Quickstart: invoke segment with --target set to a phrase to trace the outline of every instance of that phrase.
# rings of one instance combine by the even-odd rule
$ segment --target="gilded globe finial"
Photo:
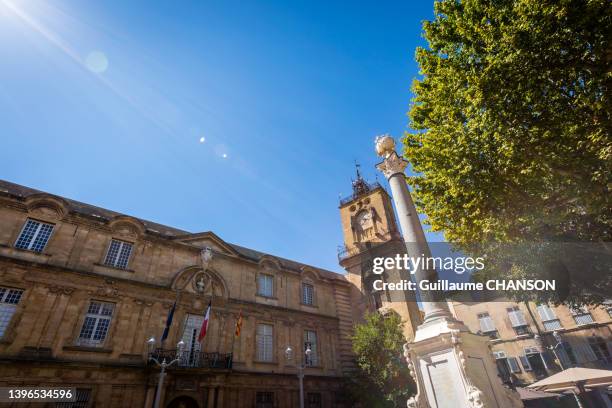
[[[393,138],[388,134],[384,134],[376,137],[375,142],[375,149],[378,156],[382,157],[386,157],[390,154],[395,151],[395,142]]]

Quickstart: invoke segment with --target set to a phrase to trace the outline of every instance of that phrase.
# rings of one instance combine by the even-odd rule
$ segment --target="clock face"
[[[366,229],[372,227],[372,215],[370,211],[363,211],[357,215],[357,221],[359,225],[360,225],[362,229]]]

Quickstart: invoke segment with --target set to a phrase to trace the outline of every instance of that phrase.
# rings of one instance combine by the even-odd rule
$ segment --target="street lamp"
[[[539,335],[535,335],[534,337],[537,342],[543,347],[545,347],[549,349],[553,354],[558,362],[560,367],[561,367],[561,371],[565,369],[563,365],[562,361],[557,352],[557,347],[562,346],[562,338],[560,334],[556,329],[552,334],[556,342],[557,343],[553,346],[544,346],[541,338]]]
[[[307,343],[306,351],[305,349],[304,353],[305,357],[300,365],[296,364],[298,380],[299,380],[299,388],[300,408],[304,408],[304,393],[303,382],[304,374],[305,362],[310,356],[312,352],[311,347],[309,343]],[[288,346],[285,351],[285,355],[286,361],[290,363],[293,359],[293,350],[291,346]]]
[[[152,352],[156,342],[155,338],[151,337],[147,342],[149,350],[149,361],[152,361],[160,367],[161,367],[161,371],[159,375],[159,379],[154,402],[154,408],[159,408],[161,400],[161,392],[163,387],[165,376],[165,372],[166,368],[176,363],[180,360],[185,344],[182,340],[177,343],[177,351],[176,358],[170,362],[166,362],[166,357],[164,356],[161,362],[153,356]]]

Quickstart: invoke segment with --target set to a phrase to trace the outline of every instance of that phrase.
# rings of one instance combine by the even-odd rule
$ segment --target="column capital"
[[[398,173],[403,173],[405,169],[408,165],[408,162],[402,158],[394,151],[391,151],[385,158],[382,162],[376,165],[376,168],[382,172],[387,179]]]

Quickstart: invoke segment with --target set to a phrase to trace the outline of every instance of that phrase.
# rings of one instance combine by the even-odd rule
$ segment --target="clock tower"
[[[338,255],[340,265],[347,271],[347,279],[353,284],[352,303],[353,322],[361,322],[365,313],[381,309],[392,309],[400,315],[404,324],[404,335],[408,341],[413,340],[417,326],[423,321],[413,291],[385,290],[374,290],[374,281],[381,279],[385,282],[398,282],[411,279],[410,273],[406,270],[386,269],[384,273],[379,275],[373,273],[373,263],[375,258],[396,257],[397,253],[402,256],[406,253],[406,248],[397,225],[391,197],[378,182],[369,183],[364,180],[357,164],[357,176],[352,185],[353,194],[341,200],[339,208],[345,244],[339,248]]]

